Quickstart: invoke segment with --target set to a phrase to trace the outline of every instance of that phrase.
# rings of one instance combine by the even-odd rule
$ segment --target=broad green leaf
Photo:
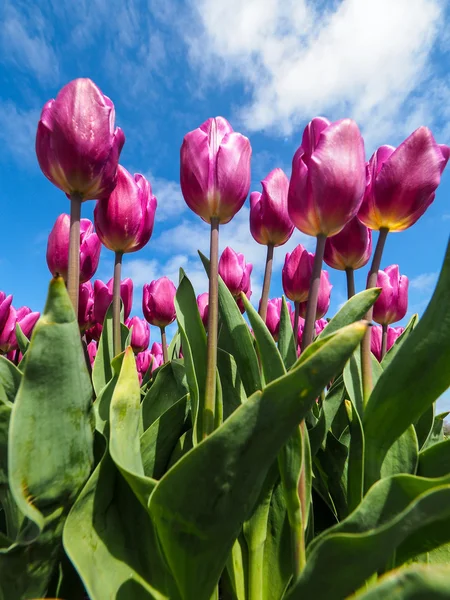
[[[17,322],[16,321],[15,334],[16,332],[16,337],[19,348],[22,353],[22,355],[25,355],[28,349],[30,341],[29,340],[25,335],[22,330],[19,323]]]
[[[363,497],[364,489],[364,434],[361,421],[358,412],[350,401],[345,400],[345,406],[348,414],[350,433],[350,440],[348,460],[347,487],[347,494],[348,512],[351,513],[360,503]]]
[[[287,370],[296,362],[297,358],[296,345],[294,340],[293,329],[286,301],[284,295],[282,297],[282,305],[280,317],[278,344],[278,349]]]
[[[332,318],[323,331],[319,334],[318,338],[322,338],[334,333],[341,328],[351,324],[359,320],[364,319],[367,312],[375,302],[381,292],[381,288],[371,288],[356,294],[346,302],[334,317]]]
[[[422,449],[425,445],[432,431],[433,427],[435,412],[435,405],[433,404],[419,417],[418,421],[414,423],[414,427],[418,438],[419,449]]]
[[[119,377],[124,355],[120,354],[112,360],[111,367],[112,367],[113,377],[100,392],[95,401],[93,406],[95,415],[96,429],[108,439],[110,430],[109,426],[110,408],[111,401],[114,390]]]
[[[418,476],[432,478],[445,476],[450,473],[450,438],[439,443],[435,444],[420,452],[417,471]]]
[[[150,499],[150,510],[164,554],[174,574],[180,594],[184,600],[209,600],[227,560],[242,524],[251,514],[270,466],[295,427],[303,418],[322,389],[340,370],[361,339],[366,329],[365,324],[357,323],[328,338],[325,344],[300,366],[256,393],[227,419],[220,428],[199,444],[170,469],[157,485]]]
[[[403,473],[412,474],[416,473],[418,461],[418,442],[414,427],[411,425],[393,444],[388,451],[384,459],[381,469],[381,477],[389,477],[389,476]]]
[[[443,431],[444,420],[450,413],[446,411],[435,416],[432,428],[428,437],[423,447],[425,449],[431,446],[444,440],[444,436]]]
[[[242,532],[233,545],[232,550],[226,564],[226,567],[221,576],[221,588],[223,597],[235,600],[247,600],[247,590],[248,568],[247,569],[248,558],[247,545]]]
[[[178,361],[171,361],[160,368],[152,385],[146,394],[141,405],[142,419],[144,431],[169,408],[187,394],[188,390],[185,375],[185,369]]]
[[[345,386],[349,395],[350,399],[357,410],[359,414],[360,418],[362,418],[364,407],[362,384],[361,359],[361,353],[360,349],[357,349],[348,362],[344,369],[343,375]],[[382,373],[383,369],[377,359],[371,354],[372,366],[372,372],[373,384],[375,385]]]
[[[2,396],[3,391],[3,399],[13,403],[19,387],[22,379],[22,373],[14,364],[3,356],[0,356],[0,400]]]
[[[347,494],[347,469],[348,449],[346,445],[335,437],[332,432],[328,432],[325,449],[320,448],[313,460],[314,469],[317,474],[316,479],[320,474],[325,481],[327,492],[332,500],[332,504],[339,519],[343,518],[348,515]],[[322,494],[324,498],[324,490],[319,488]]]
[[[239,375],[236,363],[232,355],[219,348],[217,356],[217,366],[219,373],[222,388],[223,400],[223,419],[225,420],[247,399],[243,385]]]
[[[404,343],[417,324],[419,320],[418,315],[414,314],[410,319],[402,334],[396,339],[392,347],[388,350],[383,358],[382,363],[381,363],[384,370],[395,357],[402,344]]]
[[[450,304],[448,300],[448,291],[450,287],[450,243],[436,289],[425,313],[417,325],[399,349],[397,354],[384,371],[373,391],[365,409],[363,423],[366,441],[365,464],[366,475],[365,480],[366,489],[379,478],[381,466],[387,452],[392,445],[411,424],[415,422],[450,385]]]

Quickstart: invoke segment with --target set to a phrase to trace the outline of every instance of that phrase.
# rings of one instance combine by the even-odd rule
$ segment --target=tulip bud
[[[288,198],[288,208],[290,217],[296,227],[304,233],[314,236],[321,234],[328,236],[335,235],[356,215],[361,204],[365,187],[365,164],[364,143],[358,127],[354,121],[346,119],[331,123],[326,119],[319,117],[312,120],[304,130],[302,143],[294,155]]]
[[[29,338],[36,323],[40,316],[40,312],[32,312],[30,308],[26,307],[22,307],[17,310],[11,305],[6,319],[0,332],[0,351],[7,353],[18,348],[18,345],[16,335],[16,325],[18,323],[24,335]]]
[[[151,348],[151,354],[153,358],[152,371],[160,366],[165,363],[164,362],[162,344],[158,342],[154,342]]]
[[[103,324],[104,318],[113,298],[113,279],[111,278],[106,285],[100,280],[96,280],[94,283],[94,318],[97,323]],[[125,278],[120,285],[120,294],[124,310],[124,319],[126,320],[129,316],[132,307],[133,283],[130,278]]]
[[[114,129],[115,117],[114,105],[90,79],[75,79],[61,89],[55,100],[48,101],[43,108],[38,126],[36,140],[36,153],[41,170],[50,181],[69,196],[75,195],[80,197],[82,201],[109,196],[116,184],[118,160],[125,140],[124,134],[120,128]]]
[[[29,307],[24,306],[18,309],[16,313],[16,323],[18,323],[24,335],[28,338],[30,338],[33,330],[40,316],[40,312],[32,312]],[[14,340],[15,338],[15,328],[14,330]]]
[[[315,325],[316,336],[318,336],[325,328],[328,324],[328,322],[326,319],[320,318],[316,320]]]
[[[324,260],[327,265],[337,270],[358,269],[366,265],[370,258],[372,250],[372,235],[371,230],[364,225],[356,217],[349,221],[339,233],[332,237],[327,238],[325,246]]]
[[[9,316],[11,306],[13,297],[12,295],[6,296],[4,292],[0,292],[0,331],[2,330]]]
[[[61,214],[57,219],[49,235],[48,240],[46,257],[48,267],[53,276],[60,275],[67,281],[68,267],[69,241],[70,217],[66,214]],[[80,283],[84,283],[93,277],[97,269],[99,262],[101,247],[100,241],[94,230],[92,222],[88,219],[80,219]]]
[[[119,164],[117,175],[117,184],[114,190],[109,196],[98,201],[94,210],[94,222],[101,242],[109,249],[116,252],[125,253],[135,252],[143,248],[149,240],[153,230],[157,201],[152,192],[150,184],[145,177],[139,174],[132,175]]]
[[[251,148],[249,140],[244,136],[234,131],[228,121],[222,117],[209,118],[198,128],[185,135],[181,148],[180,165],[180,182],[183,195],[188,207],[205,221],[210,223],[212,218],[218,218],[221,224],[228,223],[241,208],[248,194],[250,185],[250,170]]]
[[[174,321],[176,317],[176,313],[174,301],[176,293],[176,288],[172,281],[166,277],[161,278],[153,281],[149,284],[145,284],[143,288],[143,302],[142,306],[145,319],[151,324],[161,328],[165,327]]]
[[[205,327],[207,327],[208,319],[209,294],[207,292],[197,296],[197,304],[200,316]]]
[[[136,354],[143,351],[147,349],[150,341],[150,330],[148,325],[145,319],[141,319],[136,316],[127,320],[126,325],[132,331],[131,338],[131,345],[133,350]]]
[[[377,286],[382,288],[380,295],[376,301],[373,308],[373,320],[382,325],[388,325],[396,322],[400,320],[406,315],[408,304],[408,277],[399,274],[399,269],[398,265],[392,265],[383,270],[378,271],[377,280]]]
[[[97,344],[95,341],[91,341],[87,346],[87,350],[91,366],[92,368],[94,365],[95,357],[96,357],[98,349]]]
[[[263,193],[253,192],[250,196],[250,230],[253,237],[259,244],[278,246],[285,244],[293,234],[294,226],[288,214],[287,200],[289,185],[289,180],[285,174],[281,169],[276,168],[262,181]]]
[[[227,287],[233,296],[237,299],[237,303],[241,311],[244,312],[243,304],[240,297],[240,293],[243,292],[249,300],[251,296],[251,285],[250,276],[254,265],[246,262],[243,254],[237,253],[228,246],[223,252],[219,260],[218,267],[218,272]]]
[[[102,332],[103,326],[99,323],[97,323],[85,331],[85,334],[87,342],[94,341],[98,342],[100,339]]]
[[[363,202],[357,216],[367,227],[376,230],[383,228],[393,231],[401,231],[410,227],[419,219],[433,201],[443,171],[448,161],[450,149],[446,146],[436,144],[430,129],[421,126],[396,148],[389,146],[381,146],[372,156],[367,166],[367,183]]]
[[[329,280],[329,276],[327,271],[322,270],[321,274],[320,283],[319,293],[318,297],[316,313],[316,321],[324,316],[327,312],[329,308],[330,303],[331,293],[332,286]],[[304,319],[306,315],[307,302],[300,302],[299,305],[299,313]]]
[[[151,364],[152,366],[152,372],[154,369],[154,362],[153,357],[150,350],[146,349],[136,355],[136,366],[139,378],[140,384],[142,384],[142,381]]]
[[[382,327],[378,326],[371,326],[371,351],[379,362],[382,358],[381,356],[382,342]],[[386,352],[393,346],[396,340],[404,331],[404,327],[388,327],[387,332],[387,337]]]
[[[91,328],[94,323],[94,317],[93,313],[94,309],[94,290],[91,282],[88,281],[80,285],[79,290],[78,322],[82,333]]]
[[[304,302],[308,298],[314,255],[310,253],[300,244],[292,252],[286,254],[284,266],[282,270],[282,282],[284,293],[291,301],[298,302]]]
[[[282,298],[275,298],[273,299],[269,299],[267,307],[266,325],[275,341],[278,341],[279,333],[280,320],[281,316],[282,304]],[[291,320],[293,321],[293,312],[290,303],[287,303],[287,306]]]

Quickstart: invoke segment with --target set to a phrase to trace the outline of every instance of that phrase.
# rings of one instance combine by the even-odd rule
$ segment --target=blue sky
[[[153,238],[143,251],[124,257],[124,274],[135,280],[134,312],[140,314],[141,285],[165,274],[176,280],[179,265],[189,273],[198,294],[206,290],[206,280],[195,251],[208,251],[208,227],[187,209],[179,190],[179,150],[184,134],[211,116],[223,115],[253,143],[252,190],[260,190],[260,181],[272,168],[283,167],[289,176],[291,160],[306,123],[319,113],[333,120],[347,116],[356,119],[365,137],[367,158],[382,143],[397,145],[420,124],[430,126],[438,142],[450,144],[448,1],[438,0],[355,0],[309,2],[302,0],[201,0],[180,3],[175,0],[99,0],[28,2],[4,0],[0,9],[0,205],[2,220],[2,251],[0,257],[0,290],[14,294],[14,305],[43,309],[49,277],[45,259],[47,236],[58,214],[69,211],[68,199],[40,173],[34,151],[34,138],[41,107],[67,82],[76,77],[91,77],[115,104],[117,121],[127,136],[120,162],[131,171],[147,175],[159,202]],[[450,222],[450,176],[447,169],[433,204],[413,229],[389,236],[382,266],[397,263],[410,280],[409,315],[423,312],[433,290],[446,247]],[[222,248],[229,244],[254,264],[253,301],[259,300],[265,249],[254,242],[248,231],[248,202],[235,219],[221,230]],[[281,268],[285,253],[301,241],[312,251],[314,241],[297,232],[288,244],[276,251],[272,296],[281,295]],[[342,273],[330,272],[333,289],[330,316],[345,299],[345,282]],[[106,281],[112,274],[112,255],[104,250],[97,276]],[[83,216],[92,218],[94,202],[83,204]],[[356,275],[360,290],[365,276],[365,269]]]

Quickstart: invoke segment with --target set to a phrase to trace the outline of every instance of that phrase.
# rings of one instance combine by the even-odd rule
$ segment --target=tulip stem
[[[168,354],[166,336],[165,327],[160,327],[161,336],[161,340],[164,364],[168,362]]]
[[[298,301],[294,301],[294,319],[293,326],[294,342],[297,353],[298,339],[299,317],[299,303]]]
[[[68,271],[67,286],[69,295],[74,309],[75,315],[78,316],[78,303],[80,279],[80,228],[81,208],[82,198],[77,194],[72,194],[70,198],[70,227],[69,242]]]
[[[263,286],[260,304],[259,311],[261,318],[264,322],[266,321],[267,309],[268,302],[269,296],[273,262],[274,246],[273,244],[267,244],[267,253],[265,270]]]
[[[382,327],[382,335],[381,354],[381,360],[382,360],[387,350],[387,341],[388,325],[383,324]]]
[[[369,327],[361,343],[361,366],[364,403],[367,403],[373,388],[371,356],[371,328]],[[386,228],[381,228],[368,277],[367,290],[376,286],[378,272],[380,268],[382,255],[389,230]],[[373,308],[370,308],[365,317],[369,324],[372,320],[373,312]]]
[[[326,236],[322,234],[318,234],[316,242],[316,248],[308,297],[306,311],[304,327],[301,347],[302,351],[311,344],[314,334],[318,299],[320,287],[321,272],[326,240]]]
[[[209,298],[208,318],[207,357],[207,366],[203,421],[203,429],[202,438],[204,438],[212,432],[214,428],[214,419],[216,395],[216,376],[217,354],[218,328],[218,251],[219,229],[219,219],[212,216],[211,221],[210,246]]]
[[[121,299],[120,291],[121,281],[121,270],[123,253],[119,252],[115,252],[114,278],[113,283],[113,339],[114,355],[116,356],[121,353],[122,349],[121,338],[120,305]]]
[[[354,273],[354,269],[351,267],[347,267],[345,271],[346,271],[347,287],[347,293],[348,299],[349,299],[355,295],[355,288]]]

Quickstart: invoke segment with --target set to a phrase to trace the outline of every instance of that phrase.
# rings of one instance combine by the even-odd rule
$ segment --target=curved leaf
[[[364,319],[367,312],[375,302],[381,292],[381,288],[371,288],[356,294],[346,302],[334,317],[330,321],[324,329],[319,335],[318,338],[322,338],[336,332],[341,328],[349,325],[359,320]]]
[[[287,370],[296,362],[297,358],[296,345],[294,339],[293,329],[284,295],[282,297],[282,305],[280,317],[278,345],[278,349]]]

